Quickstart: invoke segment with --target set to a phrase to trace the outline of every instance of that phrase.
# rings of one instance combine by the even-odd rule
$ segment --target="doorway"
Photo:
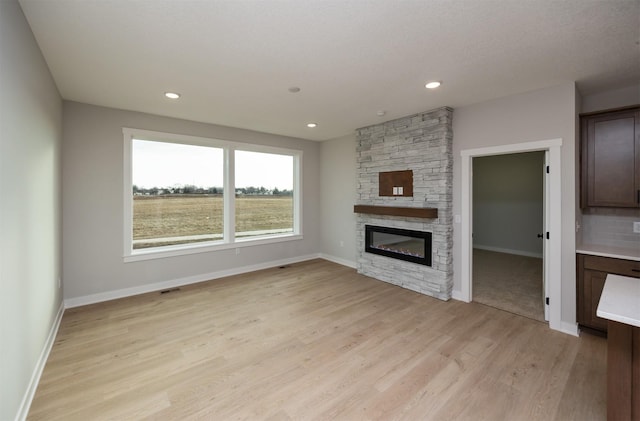
[[[473,301],[543,322],[545,321],[545,302],[546,294],[543,277],[544,213],[545,150],[510,154],[492,155],[473,158],[472,214],[473,228],[472,280],[474,293]]]
[[[535,142],[530,142],[466,150],[461,151],[462,163],[461,196],[461,259],[460,292],[457,298],[463,301],[470,302],[473,296],[472,274],[473,268],[473,241],[472,237],[473,223],[472,217],[473,206],[472,202],[473,168],[472,162],[475,157],[537,151],[546,151],[546,164],[549,168],[546,178],[544,196],[545,208],[544,212],[545,218],[543,273],[546,291],[545,305],[548,316],[549,325],[552,329],[562,331],[561,313],[562,309],[561,294],[561,197],[561,153],[562,139],[552,139]]]

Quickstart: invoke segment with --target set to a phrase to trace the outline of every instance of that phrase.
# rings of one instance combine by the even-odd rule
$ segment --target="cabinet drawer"
[[[587,255],[584,255],[583,263],[585,269],[595,270],[619,275],[640,278],[640,262],[636,261],[627,260],[604,257]]]

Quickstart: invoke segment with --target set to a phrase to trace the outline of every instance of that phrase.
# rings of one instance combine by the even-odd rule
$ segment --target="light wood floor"
[[[605,420],[606,339],[587,335],[577,338],[550,330],[545,324],[475,303],[444,302],[356,274],[355,270],[322,260],[313,260],[282,269],[276,268],[189,286],[168,294],[152,293],[66,311],[31,408],[29,420],[183,420],[187,419],[316,420],[408,419],[416,420]]]

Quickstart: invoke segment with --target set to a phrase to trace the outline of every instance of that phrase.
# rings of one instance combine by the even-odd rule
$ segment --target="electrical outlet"
[[[58,277],[57,284],[58,289],[61,288],[61,279],[62,278]]]
[[[344,247],[344,241],[341,240],[339,243],[340,247]]]
[[[640,222],[634,222],[633,225],[633,232],[636,233],[640,233]]]
[[[240,248],[235,248],[235,254],[238,255],[240,254]]]

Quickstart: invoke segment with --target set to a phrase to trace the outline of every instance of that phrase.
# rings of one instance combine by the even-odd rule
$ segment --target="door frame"
[[[544,320],[549,323],[549,306],[546,302],[545,298],[550,296],[549,284],[547,281],[547,277],[549,274],[549,268],[550,248],[546,240],[546,232],[550,215],[550,204],[547,196],[551,186],[549,173],[547,173],[546,168],[550,168],[549,150],[545,150],[544,153],[543,180],[543,258],[543,272],[542,276],[543,286],[543,295],[542,295],[544,314]]]
[[[473,182],[472,159],[476,157],[538,151],[547,151],[550,170],[548,177],[548,188],[545,192],[545,205],[548,209],[545,231],[550,233],[548,239],[544,238],[548,250],[544,260],[544,273],[549,300],[549,325],[552,329],[562,331],[561,320],[561,242],[562,238],[561,227],[561,154],[562,138],[464,150],[460,152],[462,159],[462,169],[461,236],[461,289],[460,300],[471,303],[472,297],[472,254],[473,248],[472,233],[473,229],[472,218],[472,188]]]

